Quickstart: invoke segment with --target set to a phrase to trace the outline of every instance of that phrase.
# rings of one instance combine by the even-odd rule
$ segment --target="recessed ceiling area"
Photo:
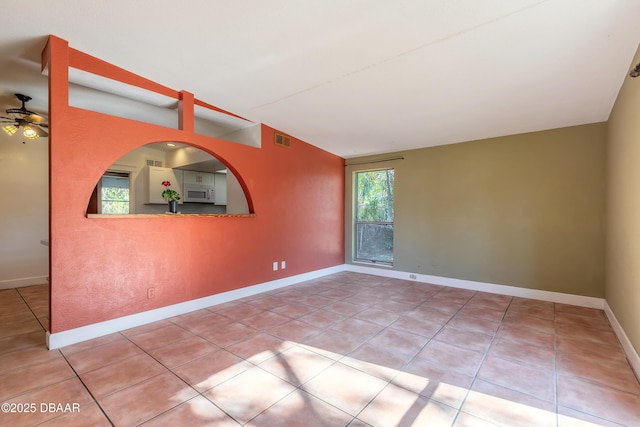
[[[346,158],[589,123],[606,121],[640,41],[640,2],[633,0],[398,0],[311,1],[275,0],[258,2],[210,0],[196,0],[184,3],[167,0],[88,2],[80,0],[30,1],[27,14],[6,19],[0,29],[0,108],[13,107],[16,92],[32,96],[31,109],[41,114],[47,111],[47,78],[40,74],[40,53],[50,33],[69,41],[70,46],[169,87],[194,93],[198,99],[259,123],[263,123]],[[24,9],[24,2],[9,0],[2,3],[5,11]],[[95,98],[103,110],[117,109],[117,102]]]
[[[196,162],[178,166],[170,165],[167,167],[173,167],[177,169],[183,169],[195,171],[214,173],[227,173],[226,166],[215,157],[197,148],[184,143],[174,142],[157,142],[144,145],[143,147],[147,147],[167,153],[173,153],[179,150],[184,150],[190,152],[198,152],[200,155],[191,155],[188,157],[198,157],[200,160]]]

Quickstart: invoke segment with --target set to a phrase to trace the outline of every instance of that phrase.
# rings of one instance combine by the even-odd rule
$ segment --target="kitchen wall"
[[[394,270],[595,297],[605,297],[604,257],[605,156],[606,126],[600,123],[422,149],[365,158],[348,159],[346,164],[400,156],[405,159],[346,167],[346,244],[347,262],[352,262],[352,179],[354,171],[388,167],[395,168]]]
[[[95,323],[249,286],[342,264],[344,260],[343,218],[344,206],[344,160],[292,137],[291,148],[273,145],[275,129],[262,125],[260,148],[196,134],[190,131],[167,128],[71,107],[67,103],[69,54],[68,43],[52,36],[44,57],[49,58],[51,147],[50,155],[51,207],[51,332],[55,333]],[[247,203],[252,214],[232,217],[205,217],[182,215],[143,217],[131,215],[126,218],[87,218],[85,212],[90,195],[99,177],[114,162],[135,148],[157,141],[171,141],[187,143],[206,151],[225,162],[248,194]],[[272,270],[273,261],[286,261],[286,269]],[[188,111],[192,102],[186,95],[185,107]],[[155,297],[148,298],[149,288],[154,289]]]
[[[145,204],[147,188],[144,177],[144,170],[147,165],[147,160],[158,161],[164,167],[175,167],[170,161],[173,153],[157,148],[153,145],[139,147],[126,154],[109,166],[109,170],[129,172],[132,191],[130,195],[130,214],[152,214],[156,213],[161,214],[167,211],[167,204]],[[190,203],[186,205],[181,204],[179,210],[183,213],[227,214],[226,206],[221,206],[210,204]],[[200,162],[214,159],[211,154],[189,146],[194,162]],[[235,179],[231,184],[228,193],[232,193],[232,198],[239,198],[244,199],[244,194],[241,188]],[[177,182],[173,182],[171,187],[183,195],[183,190],[179,187]],[[158,181],[157,185],[159,194],[163,188]],[[178,165],[184,167],[189,162]]]
[[[48,238],[48,138],[41,138],[21,144],[24,139],[17,135],[10,137],[4,132],[0,130],[0,185],[2,193],[2,205],[0,212],[0,289],[36,284],[46,283],[48,275],[48,248],[40,243]]]
[[[145,205],[145,190],[143,173],[147,159],[161,162],[162,166],[166,164],[166,155],[164,151],[146,146],[139,147],[116,160],[108,169],[118,171],[125,171],[130,173],[130,187],[132,190],[130,196],[130,214],[153,213],[164,213],[168,208],[163,205]]]
[[[635,348],[636,352],[640,353],[640,176],[640,78],[632,78],[626,77],[612,111],[608,124],[607,177],[608,196],[607,201],[607,241],[606,264],[607,277],[606,296],[607,302]],[[630,65],[630,68],[640,61],[639,51]]]

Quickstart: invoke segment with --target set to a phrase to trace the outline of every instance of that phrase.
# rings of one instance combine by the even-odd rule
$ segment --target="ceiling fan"
[[[23,105],[19,108],[12,108],[5,110],[8,116],[0,116],[0,124],[5,132],[11,136],[21,130],[24,137],[30,140],[34,140],[40,137],[45,137],[49,135],[44,129],[48,128],[48,124],[44,123],[45,118],[37,113],[27,110],[25,106],[32,98],[22,94],[14,94]]]

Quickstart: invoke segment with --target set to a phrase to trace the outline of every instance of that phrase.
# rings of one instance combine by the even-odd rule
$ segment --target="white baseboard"
[[[604,299],[496,284],[412,273],[350,264],[344,264],[272,281],[177,304],[102,322],[52,334],[47,331],[47,348],[55,349],[171,317],[291,285],[343,271],[347,271],[452,287],[541,300],[604,310],[614,331],[621,343],[629,361],[637,376],[640,377],[640,357]],[[410,278],[411,273],[416,278]]]
[[[22,278],[6,280],[0,280],[0,290],[5,289],[10,289],[20,287],[42,284],[48,283],[48,276],[38,276]]]
[[[604,299],[591,297],[525,288],[459,279],[428,275],[411,273],[394,270],[390,270],[364,266],[347,264],[346,271],[356,272],[419,282],[472,290],[540,300],[592,308],[604,309]]]
[[[205,297],[147,311],[101,322],[52,334],[47,332],[47,347],[51,350],[135,327],[220,304],[261,293],[339,272],[344,271],[344,265],[336,266],[284,278]]]
[[[639,382],[640,380],[640,356],[629,339],[621,325],[619,323],[613,312],[606,301],[605,301],[604,311],[615,333],[623,348],[629,362]]]
[[[383,269],[365,266],[346,264],[345,271],[355,272],[380,276],[453,287],[534,299],[599,309],[604,311],[613,329],[621,344],[629,362],[636,376],[640,382],[640,356],[627,336],[605,299],[569,294],[517,287],[443,277],[409,273],[400,271]],[[410,279],[410,274],[417,277]]]

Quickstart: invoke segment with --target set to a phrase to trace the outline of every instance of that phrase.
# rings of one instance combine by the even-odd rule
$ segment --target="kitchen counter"
[[[255,217],[257,214],[183,214],[179,213],[175,214],[167,213],[161,213],[159,214],[87,214],[87,218],[107,218],[112,219],[119,218],[117,219],[130,218],[141,218],[164,217],[169,217],[167,216],[176,217],[229,217],[248,218]]]

